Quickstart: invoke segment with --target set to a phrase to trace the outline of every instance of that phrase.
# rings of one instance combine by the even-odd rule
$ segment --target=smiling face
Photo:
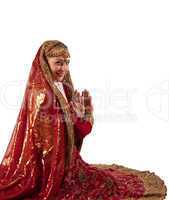
[[[58,81],[62,82],[63,81],[65,76],[69,69],[69,63],[70,59],[69,57],[61,56],[56,56],[54,57],[48,57],[47,60],[48,58],[48,63],[51,70],[53,79],[54,81]]]

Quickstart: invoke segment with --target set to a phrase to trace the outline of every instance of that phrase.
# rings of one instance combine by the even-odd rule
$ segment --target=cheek
[[[68,65],[65,69],[66,74],[67,73],[69,69],[69,67]]]
[[[59,67],[55,66],[56,65],[51,65],[51,68],[53,72],[55,72],[59,70]]]

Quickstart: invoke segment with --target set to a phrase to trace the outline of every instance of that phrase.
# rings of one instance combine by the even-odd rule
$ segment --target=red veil
[[[40,47],[33,61],[26,87],[25,93],[19,114],[10,140],[0,166],[0,200],[26,200],[30,199],[39,200],[62,200],[66,199],[73,200],[79,199],[80,200],[97,200],[121,199],[129,197],[142,197],[146,191],[144,180],[140,178],[135,174],[124,172],[113,165],[104,170],[88,164],[83,161],[79,154],[82,145],[83,139],[80,134],[78,129],[75,127],[71,117],[69,103],[73,95],[74,89],[69,70],[63,82],[64,89],[68,99],[68,103],[52,81],[51,73],[45,55],[46,51],[52,47],[57,46],[58,41],[46,41]],[[93,121],[92,114],[88,119],[92,127]],[[91,127],[89,126],[87,133],[91,131]]]
[[[39,49],[32,64],[32,65],[27,83],[23,101],[16,124],[6,151],[1,163],[0,174],[0,199],[21,199],[29,192],[34,189],[35,185],[41,187],[45,186],[43,192],[47,198],[54,189],[56,193],[61,181],[64,174],[64,162],[67,167],[71,159],[74,143],[74,132],[70,117],[67,103],[57,88],[52,81],[50,72],[44,54],[45,50],[50,44],[50,42],[45,42]],[[64,88],[67,89],[68,98],[70,99],[73,92],[73,87],[69,72],[68,73],[64,81]],[[67,140],[66,151],[63,145],[64,138],[62,133],[66,127],[68,134],[67,135]],[[63,116],[67,118],[65,127],[63,127]],[[82,141],[80,137],[78,143],[80,148]],[[41,180],[42,176],[44,180]],[[35,190],[38,190],[37,186]]]

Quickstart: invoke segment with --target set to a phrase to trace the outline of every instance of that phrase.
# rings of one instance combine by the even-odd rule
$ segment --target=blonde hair
[[[70,54],[67,46],[63,43],[61,41],[55,40],[55,42],[51,41],[46,41],[45,44],[45,53],[46,57],[54,57],[59,56],[70,57]]]

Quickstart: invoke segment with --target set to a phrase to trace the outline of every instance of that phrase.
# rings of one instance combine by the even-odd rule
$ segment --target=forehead
[[[64,56],[57,56],[53,57],[48,57],[48,60],[52,61],[63,60],[70,60],[70,57]]]

